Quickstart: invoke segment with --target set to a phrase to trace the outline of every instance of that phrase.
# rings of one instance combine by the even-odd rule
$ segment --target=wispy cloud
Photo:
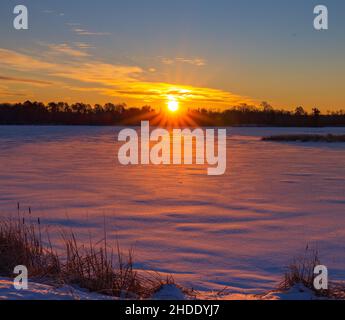
[[[73,44],[80,49],[95,49],[96,47],[90,44],[82,42],[77,42]]]
[[[187,58],[181,57],[171,58],[161,57],[161,62],[164,64],[168,65],[172,65],[176,63],[184,63],[200,67],[203,66],[205,66],[207,63],[205,59],[199,58]]]
[[[144,71],[140,67],[134,66],[118,65],[114,65],[100,62],[96,61],[89,62],[79,63],[77,65],[61,66],[58,70],[56,69],[52,70],[52,74],[56,76],[88,83],[98,83],[107,86],[115,86],[121,83],[125,83],[129,84],[132,82],[136,81],[136,76]]]
[[[95,32],[91,31],[81,28],[74,28],[73,30],[76,34],[86,36],[102,36],[111,35],[111,33],[107,32]]]
[[[87,52],[73,48],[69,45],[65,43],[62,44],[54,44],[48,45],[49,49],[54,53],[63,54],[68,55],[74,57],[86,57],[90,55]],[[81,49],[87,48],[79,46],[78,48],[83,48]]]
[[[42,10],[43,13],[48,14],[55,14],[59,16],[63,16],[66,15],[62,12],[57,12],[53,10],[45,9],[47,10]]]
[[[66,25],[69,26],[74,26],[74,27],[82,25],[80,23],[72,22],[67,22]]]
[[[190,59],[177,57],[176,60],[178,62],[185,63],[197,66],[205,66],[206,64],[206,60],[201,58],[196,58]]]

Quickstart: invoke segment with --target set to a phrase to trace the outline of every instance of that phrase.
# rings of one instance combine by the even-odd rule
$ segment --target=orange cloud
[[[7,86],[1,85],[0,86],[0,97],[15,97],[19,96],[22,97],[26,96],[26,94],[22,92],[17,91],[13,91],[8,88]]]
[[[94,60],[84,55],[80,55],[74,51],[70,52],[70,47],[66,45],[50,46],[51,52],[60,52],[66,55],[72,55],[76,57],[76,60],[69,60],[66,64],[63,61],[51,63],[36,59],[30,56],[4,49],[0,49],[0,66],[11,68],[16,71],[44,71],[43,79],[31,81],[28,77],[17,77],[11,80],[10,77],[3,76],[9,81],[20,81],[35,84],[42,83],[50,83],[46,80],[46,76],[63,79],[63,83],[60,89],[84,92],[93,92],[103,96],[114,97],[120,98],[124,100],[129,99],[147,103],[161,103],[165,101],[167,97],[173,95],[178,100],[187,104],[214,104],[211,106],[224,105],[233,105],[241,103],[255,103],[252,99],[238,95],[222,90],[204,87],[198,87],[190,85],[181,85],[162,82],[148,81],[147,79],[148,73],[139,66],[115,65]],[[37,96],[37,100],[41,99]],[[57,82],[62,81],[57,79]]]
[[[33,79],[21,78],[12,77],[0,76],[0,81],[8,81],[15,82],[26,83],[43,86],[47,85],[51,85],[52,83],[52,82],[37,80]]]
[[[181,102],[190,103],[213,103],[225,105],[236,105],[242,103],[254,103],[254,100],[248,97],[245,97],[221,90],[201,87],[187,86],[175,85],[167,83],[147,82],[138,81],[136,82],[132,82],[129,88],[125,83],[121,87],[123,88],[117,88],[101,89],[103,93],[110,96],[130,97],[146,101],[165,101],[169,96],[173,96]]]
[[[113,65],[105,63],[99,62],[85,62],[83,63],[79,63],[75,65],[68,65],[63,66],[58,70],[53,70],[53,75],[65,78],[76,80],[81,82],[98,83],[103,85],[108,86],[116,85],[120,83],[130,83],[136,81],[134,76],[144,71],[139,67],[133,66]]]
[[[54,64],[42,61],[42,60],[34,58],[30,56],[18,53],[14,51],[0,48],[0,66],[13,68],[14,70],[24,71],[36,70],[51,69],[57,66]]]

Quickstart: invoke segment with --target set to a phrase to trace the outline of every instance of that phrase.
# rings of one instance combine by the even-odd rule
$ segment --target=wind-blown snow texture
[[[274,288],[282,276],[285,267],[293,257],[303,253],[307,244],[319,249],[322,263],[328,265],[331,279],[345,280],[345,144],[307,143],[276,143],[260,141],[260,137],[274,134],[297,133],[344,133],[344,129],[228,128],[228,158],[226,175],[219,177],[207,177],[206,167],[193,166],[179,167],[174,166],[124,167],[117,162],[117,152],[119,145],[116,141],[117,128],[91,127],[13,127],[1,126],[0,134],[0,216],[16,215],[16,206],[19,201],[23,211],[31,206],[33,218],[40,217],[43,224],[49,226],[56,243],[61,244],[59,234],[60,227],[72,228],[80,240],[88,241],[90,232],[96,242],[102,238],[105,217],[109,243],[118,239],[123,248],[134,247],[136,267],[173,274],[177,282],[187,287],[208,291],[222,289],[226,286],[236,293],[259,293]]]

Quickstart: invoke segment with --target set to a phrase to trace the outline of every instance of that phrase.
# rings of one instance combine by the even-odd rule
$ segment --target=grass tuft
[[[172,276],[165,280],[157,273],[140,273],[133,268],[133,251],[129,250],[128,254],[123,254],[118,244],[115,253],[107,247],[106,236],[103,244],[95,246],[90,242],[89,246],[79,245],[73,233],[69,235],[63,234],[64,248],[59,256],[53,249],[49,240],[47,245],[42,239],[41,224],[39,218],[36,222],[28,221],[18,215],[18,219],[0,220],[0,275],[13,278],[13,271],[16,265],[23,265],[27,267],[30,278],[41,278],[44,282],[48,282],[57,286],[66,284],[75,285],[93,292],[125,299],[148,299],[164,285],[173,283]],[[48,232],[46,238],[50,239]]]
[[[314,273],[315,268],[321,264],[318,251],[311,249],[307,246],[304,256],[302,257],[295,258],[292,263],[288,266],[284,276],[284,280],[279,284],[279,290],[286,291],[292,288],[296,285],[301,284],[315,293],[316,296],[328,298],[341,299],[345,299],[345,289],[344,285],[337,284],[329,282],[327,290],[316,290],[314,286],[314,280],[316,276]]]
[[[50,245],[44,246],[42,242],[42,237],[40,225],[40,221],[38,219],[36,227],[33,223],[27,224],[24,218],[20,219],[19,218],[15,220],[6,220],[0,222],[0,274],[7,276],[12,276],[14,267],[18,265],[25,265],[32,277],[55,277],[61,273],[61,264],[57,255]]]
[[[307,288],[314,290],[314,277],[315,279],[314,271],[315,267],[321,264],[318,256],[318,252],[314,250],[307,248],[304,257],[295,258],[293,262],[288,266],[284,276],[284,279],[278,287],[282,290],[287,290],[291,288],[297,284],[303,284]]]

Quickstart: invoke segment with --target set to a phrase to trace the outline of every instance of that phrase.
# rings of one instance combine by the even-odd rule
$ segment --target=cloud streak
[[[0,76],[0,81],[4,81],[15,82],[27,83],[37,85],[49,85],[54,84],[51,82],[38,80],[32,79],[22,78],[10,77],[4,76]]]

